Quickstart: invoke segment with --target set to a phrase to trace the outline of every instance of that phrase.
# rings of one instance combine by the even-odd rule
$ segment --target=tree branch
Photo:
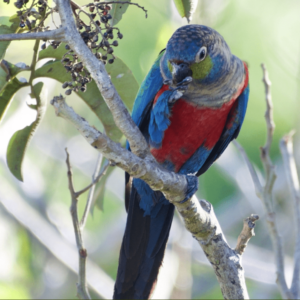
[[[4,34],[0,35],[0,41],[4,41],[23,40],[36,40],[40,39],[41,40],[54,40],[64,42],[65,40],[65,30],[63,27],[53,30],[46,31],[40,32],[20,33],[12,34]]]
[[[86,279],[86,265],[87,251],[84,247],[82,237],[81,230],[79,224],[77,206],[78,201],[77,197],[80,196],[75,192],[72,179],[71,164],[70,166],[69,155],[67,149],[65,149],[67,157],[66,161],[68,172],[67,171],[68,176],[69,188],[71,196],[72,201],[70,210],[72,218],[77,246],[79,254],[79,269],[78,273],[79,281],[77,285],[77,294],[80,299],[91,299],[88,291]]]
[[[292,195],[296,222],[295,231],[296,236],[295,237],[296,243],[295,247],[294,260],[294,270],[292,283],[291,287],[291,291],[293,294],[295,299],[298,299],[300,296],[299,286],[300,282],[300,201],[299,184],[299,180],[296,167],[296,164],[293,152],[293,144],[292,137],[295,131],[293,131],[282,138],[280,142],[280,149],[282,154],[283,162],[284,167],[288,184]]]
[[[80,133],[90,144],[104,155],[108,159],[136,178],[140,178],[144,180],[155,190],[161,190],[172,203],[181,202],[185,197],[185,192],[187,188],[187,183],[186,176],[167,171],[158,165],[156,161],[143,160],[124,148],[122,148],[120,144],[114,142],[104,134],[99,131],[95,128],[89,125],[87,121],[74,112],[74,110],[66,104],[65,99],[61,96],[53,98],[50,103],[54,106],[56,115],[61,117],[70,122],[75,126]]]
[[[254,230],[255,224],[255,220],[256,222],[259,218],[259,216],[257,215],[253,215],[252,213],[252,215],[244,220],[244,223],[242,231],[239,236],[238,238],[237,245],[235,249],[236,250],[238,254],[242,255],[251,237],[255,236]]]

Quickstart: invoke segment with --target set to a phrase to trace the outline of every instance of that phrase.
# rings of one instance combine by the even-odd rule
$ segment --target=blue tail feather
[[[155,192],[142,180],[133,179],[129,205],[127,223],[121,249],[118,272],[115,286],[114,299],[148,299],[150,295],[157,278],[158,270],[161,265],[172,222],[174,211],[174,206],[167,201],[161,192]],[[147,206],[146,201],[152,201]],[[147,212],[142,208],[146,207]]]

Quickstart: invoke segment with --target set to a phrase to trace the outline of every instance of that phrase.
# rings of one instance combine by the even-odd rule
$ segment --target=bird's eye
[[[196,57],[195,61],[198,63],[204,60],[206,56],[207,53],[207,49],[204,45],[203,48],[202,46],[196,55]]]

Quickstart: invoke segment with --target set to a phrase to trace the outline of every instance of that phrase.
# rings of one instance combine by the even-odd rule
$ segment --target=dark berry
[[[122,39],[123,37],[123,33],[122,35],[119,31],[118,34],[117,34],[119,39]]]
[[[23,5],[23,2],[21,1],[17,1],[19,2],[15,2],[14,5],[19,9],[21,9]],[[20,25],[20,27],[21,27],[21,26]]]
[[[106,32],[108,33],[112,33],[113,29],[110,27],[108,28],[107,28]]]
[[[74,70],[78,71],[76,72],[81,72],[83,70],[83,66],[82,62],[80,62],[74,65]]]
[[[110,54],[112,54],[114,51],[114,49],[110,47],[110,48],[107,49],[107,53]]]
[[[72,70],[72,68],[68,66],[65,66],[66,71],[68,72]]]
[[[111,7],[108,5],[106,5],[105,8],[107,10],[111,10]]]
[[[101,24],[99,20],[98,20],[94,23],[96,23],[96,25],[100,26],[100,24]]]
[[[107,60],[107,56],[105,55],[103,55],[102,58],[102,60]]]
[[[46,49],[46,43],[45,43],[41,45],[41,49],[43,50]]]
[[[108,19],[107,21],[107,18],[104,16],[101,17],[101,22],[103,23],[107,23]]]
[[[112,64],[114,61],[114,59],[109,59],[108,62],[110,64]]]
[[[106,40],[103,41],[105,47],[109,47],[110,45],[110,43]]]
[[[95,55],[97,59],[101,59],[102,56],[100,52],[97,52]]]
[[[112,19],[112,16],[109,14],[107,14],[106,17],[108,20]]]
[[[67,88],[69,84],[68,82],[64,82],[62,86],[63,89]]]
[[[118,46],[118,41],[114,40],[116,41],[113,41],[112,45],[116,47]]]
[[[110,33],[109,35],[108,33],[108,38],[111,39],[115,38],[114,37],[112,33]]]
[[[70,46],[67,44],[66,46],[65,44],[65,49],[68,50],[70,50]]]
[[[70,95],[72,93],[72,89],[69,89],[65,91],[66,96],[67,95]]]
[[[90,12],[93,12],[95,8],[94,6],[90,6],[89,9]]]
[[[97,42],[98,40],[98,35],[96,35],[92,38],[92,42]]]
[[[80,88],[81,92],[85,92],[86,90],[86,86],[84,85],[83,84]]]

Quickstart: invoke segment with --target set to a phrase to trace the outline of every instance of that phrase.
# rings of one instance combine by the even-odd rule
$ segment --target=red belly
[[[234,103],[234,99],[224,104],[219,109],[207,108],[198,108],[181,99],[179,99],[174,105],[172,109],[172,114],[170,118],[171,124],[164,133],[161,149],[151,148],[151,153],[159,163],[163,163],[167,161],[171,162],[175,167],[175,172],[178,172],[181,167],[192,155],[199,147],[203,145],[208,149],[212,149],[220,137],[224,128],[228,114]]]

